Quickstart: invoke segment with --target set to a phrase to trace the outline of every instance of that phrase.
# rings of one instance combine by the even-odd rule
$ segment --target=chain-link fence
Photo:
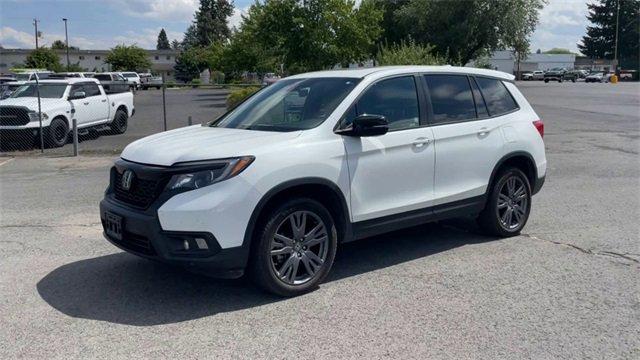
[[[35,155],[41,153],[47,156],[71,156],[77,154],[119,154],[126,145],[136,140],[152,134],[185,126],[204,123],[215,119],[227,110],[229,93],[242,89],[246,90],[259,86],[246,84],[228,85],[213,85],[161,83],[154,84],[144,89],[108,89],[106,93],[94,80],[77,78],[70,80],[33,82],[15,87],[0,84],[0,96],[5,97],[0,102],[0,152],[6,155]]]

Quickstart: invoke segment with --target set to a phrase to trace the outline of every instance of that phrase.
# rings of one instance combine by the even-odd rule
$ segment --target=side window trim
[[[475,78],[475,76],[468,76],[470,84],[475,105],[476,105],[476,115],[478,120],[482,120],[493,117],[492,116],[486,104],[486,100]],[[479,111],[478,111],[480,106],[484,106],[487,113],[487,117],[480,117]],[[475,95],[474,89],[477,89],[479,94],[482,101],[482,104],[478,104]]]

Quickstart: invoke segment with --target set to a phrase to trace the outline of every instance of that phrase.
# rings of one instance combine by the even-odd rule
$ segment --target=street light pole
[[[35,18],[33,19],[35,23],[33,23],[35,27],[35,43],[36,51],[38,48],[38,35],[39,37],[38,28],[38,24],[39,20]]]
[[[614,52],[615,72],[617,75],[618,71],[618,49],[619,29],[619,24],[620,4],[620,0],[615,1],[617,2],[616,27],[615,41]]]
[[[67,71],[71,70],[70,69],[69,50],[68,32],[67,29],[67,18],[63,18],[62,20],[64,21],[65,26],[65,30],[66,48],[66,55],[67,67]]]

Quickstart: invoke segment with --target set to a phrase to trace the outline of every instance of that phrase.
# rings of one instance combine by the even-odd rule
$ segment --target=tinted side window
[[[107,74],[97,74],[93,76],[94,78],[99,80],[100,81],[111,81],[111,76]]]
[[[471,78],[470,80],[474,99],[476,107],[478,118],[485,118],[489,116],[485,101],[479,89],[475,79]]]
[[[73,84],[69,93],[70,96],[77,92],[84,92],[85,90],[82,84]]]
[[[357,114],[372,114],[385,116],[389,124],[389,130],[395,130],[419,127],[419,119],[418,100],[416,86],[413,76],[406,76],[379,81],[367,90],[360,99],[356,105]]]
[[[501,81],[493,79],[478,77],[476,79],[486,103],[490,116],[497,116],[517,109],[518,107],[513,98]]]
[[[100,91],[97,84],[93,83],[84,83],[84,90],[86,94],[87,97],[101,95]]]
[[[473,98],[467,77],[463,75],[425,75],[428,87],[434,115],[433,121],[435,124],[442,123],[475,119],[476,117],[476,110]]]

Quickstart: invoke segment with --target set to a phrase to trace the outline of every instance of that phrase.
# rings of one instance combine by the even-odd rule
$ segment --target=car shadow
[[[181,269],[142,259],[126,253],[118,253],[69,263],[53,270],[38,282],[37,290],[43,300],[62,313],[74,317],[138,326],[147,326],[173,323],[206,317],[222,313],[251,308],[287,299],[268,294],[251,285],[246,279],[230,280],[221,280],[193,274]],[[475,234],[468,229],[446,225],[432,224],[412,228],[352,243],[345,244],[340,247],[332,270],[326,282],[336,281],[432,255],[469,244],[485,242],[493,239]]]

